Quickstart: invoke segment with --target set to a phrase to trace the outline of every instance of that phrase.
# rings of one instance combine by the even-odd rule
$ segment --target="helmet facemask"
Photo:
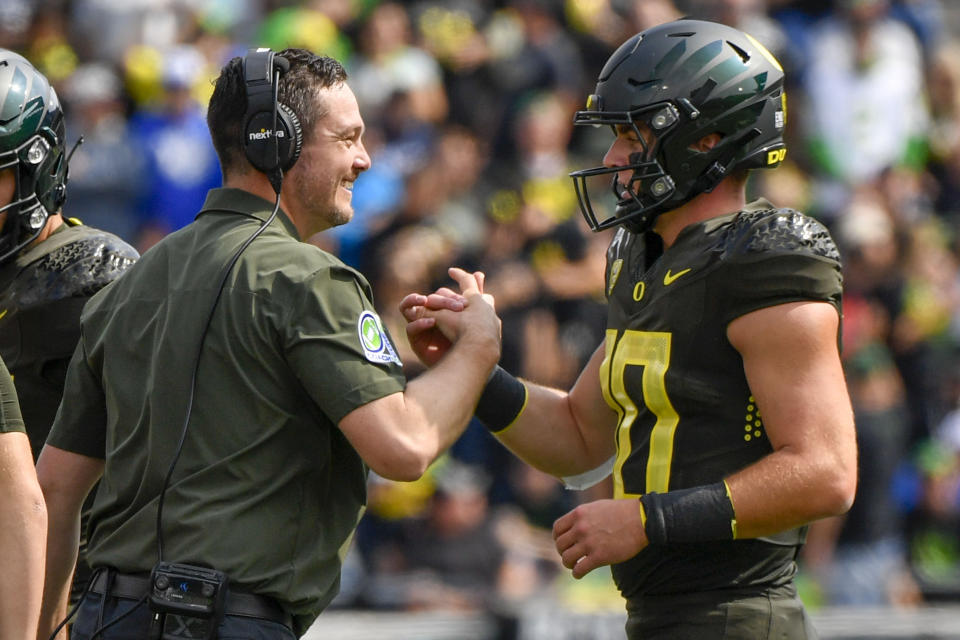
[[[0,207],[0,214],[6,213],[6,221],[0,231],[0,264],[32,242],[38,237],[52,212],[45,208],[38,195],[43,172],[53,164],[62,164],[62,158],[51,158],[55,151],[43,136],[38,134],[13,150],[0,154],[0,172],[12,169],[16,186],[10,203]],[[58,173],[55,166],[52,178]]]
[[[639,108],[626,112],[580,111],[575,116],[575,125],[610,125],[615,137],[619,136],[625,127],[631,129],[644,151],[630,154],[628,165],[603,166],[571,172],[582,213],[595,232],[620,224],[627,224],[633,231],[640,232],[650,228],[655,217],[650,211],[662,211],[662,206],[669,202],[675,191],[675,182],[657,159],[664,139],[676,126],[679,121],[678,109],[670,103],[664,102]],[[599,221],[591,200],[588,179],[612,174],[610,188],[617,199],[615,213]],[[621,182],[619,176],[626,171],[632,172],[628,182]],[[599,96],[591,96],[590,103],[599,102]],[[638,124],[643,123],[643,131]]]

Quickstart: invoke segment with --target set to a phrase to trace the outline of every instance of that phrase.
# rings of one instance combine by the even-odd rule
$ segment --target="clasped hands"
[[[444,286],[430,294],[410,293],[401,300],[399,308],[407,322],[406,333],[413,351],[424,365],[431,367],[439,361],[454,343],[473,329],[479,332],[495,331],[498,342],[500,334],[500,321],[495,313],[493,296],[483,293],[484,272],[469,272],[452,266],[447,272],[457,283],[460,293]]]
[[[579,579],[597,567],[628,560],[647,545],[637,499],[629,498],[600,500],[580,505],[556,521],[553,528],[554,543],[564,566],[571,570],[573,577]],[[456,341],[467,331],[470,324],[466,315],[472,312],[479,315],[478,322],[485,319],[483,314],[492,312],[494,303],[492,296],[483,293],[484,272],[469,272],[455,267],[448,270],[449,275],[456,281],[460,289],[460,294],[445,286],[428,295],[412,293],[404,297],[399,306],[400,310],[407,322],[406,333],[413,351],[426,366],[431,367],[439,361]],[[474,304],[479,300],[486,304]]]

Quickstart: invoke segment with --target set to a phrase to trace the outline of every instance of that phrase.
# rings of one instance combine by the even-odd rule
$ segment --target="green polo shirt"
[[[0,359],[0,433],[13,432],[17,431],[24,432],[25,430],[12,377],[10,375],[2,359]]]
[[[211,566],[225,572],[235,586],[277,599],[296,619],[301,634],[337,592],[342,557],[365,504],[366,467],[336,425],[347,413],[366,403],[404,389],[405,381],[393,344],[373,310],[371,287],[361,274],[315,246],[300,241],[293,223],[282,213],[249,245],[230,272],[203,342],[193,406],[185,441],[164,499],[162,533],[164,560]],[[183,429],[191,380],[201,335],[226,264],[269,215],[273,204],[241,190],[214,189],[194,222],[156,244],[120,279],[90,299],[81,318],[81,339],[69,367],[64,399],[47,442],[61,448],[105,460],[105,471],[91,512],[88,558],[92,567],[111,566],[122,572],[148,572],[157,561],[156,522],[158,499]]]

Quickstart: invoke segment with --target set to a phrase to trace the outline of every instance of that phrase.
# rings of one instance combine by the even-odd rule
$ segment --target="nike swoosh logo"
[[[3,309],[5,310],[0,311],[0,319],[1,319],[7,314],[8,310],[7,309]]]
[[[691,268],[688,268],[674,274],[673,275],[669,269],[666,273],[663,280],[664,285],[667,286],[673,283],[677,279],[687,273],[691,271]]]

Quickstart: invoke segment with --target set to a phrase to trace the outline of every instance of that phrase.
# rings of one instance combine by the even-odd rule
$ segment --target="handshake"
[[[432,367],[446,355],[454,344],[464,341],[483,351],[495,351],[494,363],[499,359],[501,344],[501,322],[495,311],[494,300],[491,295],[483,293],[484,273],[479,271],[471,273],[456,267],[452,267],[447,271],[457,284],[460,293],[448,287],[442,287],[430,294],[412,293],[405,296],[398,306],[406,321],[406,333],[413,351],[425,366]]]

